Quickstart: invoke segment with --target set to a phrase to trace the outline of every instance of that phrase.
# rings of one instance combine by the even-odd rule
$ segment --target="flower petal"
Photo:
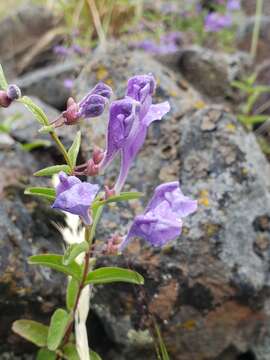
[[[170,105],[167,101],[162,103],[151,105],[148,111],[143,119],[144,124],[147,126],[149,126],[153,121],[157,120],[161,120],[165,114],[167,114],[170,110]]]
[[[69,212],[76,215],[79,215],[87,225],[90,225],[92,221],[89,214],[89,208],[99,190],[99,186],[95,184],[91,184],[86,182],[82,182],[76,183],[74,185],[58,194],[55,201],[52,206],[54,208]]]
[[[106,168],[113,159],[120,149],[124,146],[125,142],[129,135],[133,127],[134,122],[138,122],[139,103],[130,98],[126,98],[121,100],[115,101],[111,104],[107,134],[107,142],[105,156],[100,164],[100,168],[102,169]]]
[[[156,87],[156,83],[155,79],[152,74],[147,74],[149,75],[138,75],[133,77],[128,80],[126,95],[142,103],[144,102],[148,95],[152,96],[154,94]]]

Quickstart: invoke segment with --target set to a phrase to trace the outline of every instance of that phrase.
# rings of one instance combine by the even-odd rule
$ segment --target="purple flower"
[[[110,98],[112,94],[112,89],[107,85],[101,82],[100,81],[78,104],[74,102],[68,106],[67,110],[63,112],[63,117],[65,120],[65,124],[71,125],[77,122],[81,118],[90,118],[100,116],[103,112],[107,103]]]
[[[190,199],[183,194],[181,190],[178,182],[172,182],[170,183],[166,183],[161,185],[156,188],[153,196],[143,214],[136,216],[132,225],[127,235],[119,246],[119,250],[121,251],[125,248],[132,238],[139,237],[147,241],[152,245],[156,247],[162,246],[178,237],[181,233],[182,229],[182,218],[183,218],[193,213],[197,210],[197,201]]]
[[[225,28],[227,28],[231,26],[232,24],[232,20],[231,16],[228,15],[224,15],[216,12],[212,12],[207,15],[205,19],[205,31],[210,32],[217,32]]]
[[[69,55],[70,53],[70,49],[68,47],[61,45],[57,45],[53,47],[53,52],[58,55],[60,56],[64,56],[65,57]]]
[[[169,33],[164,35],[160,37],[160,39],[159,43],[156,42],[152,40],[145,40],[137,43],[135,46],[146,51],[147,52],[152,53],[150,54],[162,55],[170,53],[174,53],[178,51],[181,40],[181,33],[179,32],[171,32]]]
[[[60,181],[56,188],[56,197],[55,201],[51,207],[62,210],[80,216],[86,225],[91,225],[92,221],[90,216],[89,211],[90,206],[99,190],[99,186],[97,184],[93,184],[86,182],[81,182],[77,177],[73,176],[69,176],[63,172],[59,172],[59,179]]]
[[[75,53],[79,55],[81,55],[85,54],[85,49],[83,49],[80,45],[76,44],[73,44],[71,47],[71,48],[73,51]]]
[[[241,1],[239,0],[228,0],[227,5],[227,10],[230,11],[240,10],[241,8]]]
[[[100,169],[105,169],[111,162],[117,154],[125,145],[132,129],[138,121],[138,112],[140,108],[139,102],[135,101],[131,98],[124,98],[124,99],[115,101],[111,103],[107,135],[107,143],[105,156],[100,164]]]
[[[151,54],[155,54],[158,53],[158,45],[152,40],[147,39],[136,43],[134,46],[147,52]]]
[[[71,79],[68,78],[64,80],[64,86],[66,89],[71,90],[73,88],[74,84],[74,80],[72,79]]]
[[[112,160],[119,151],[121,154],[121,166],[120,173],[115,185],[115,192],[119,193],[123,186],[132,162],[144,143],[147,133],[148,126],[155,120],[161,120],[164,115],[170,110],[170,106],[168,102],[152,105],[152,97],[156,87],[155,78],[151,75],[141,75],[132,77],[128,82],[126,94],[126,98],[112,103],[110,109],[110,114],[107,135],[107,143],[105,155],[100,165],[100,169],[104,169]]]

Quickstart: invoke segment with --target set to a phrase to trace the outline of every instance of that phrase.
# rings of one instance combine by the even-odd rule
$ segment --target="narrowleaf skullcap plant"
[[[86,325],[92,288],[93,284],[104,284],[118,281],[142,285],[145,279],[139,274],[129,269],[110,267],[94,268],[98,253],[94,247],[96,229],[104,208],[108,203],[138,199],[143,194],[134,192],[122,192],[130,168],[134,159],[142,147],[146,137],[148,128],[153,121],[160,120],[169,112],[170,106],[168,102],[153,104],[152,100],[156,87],[156,82],[152,74],[135,76],[128,80],[125,97],[110,104],[105,151],[94,147],[92,158],[84,164],[76,165],[82,137],[78,131],[71,148],[67,151],[54,130],[60,126],[72,125],[83,119],[88,119],[102,114],[112,94],[111,88],[103,83],[98,84],[77,104],[73,98],[68,100],[66,110],[55,120],[50,123],[43,111],[27,97],[21,97],[20,89],[15,85],[8,85],[0,66],[0,107],[9,107],[16,99],[30,110],[41,125],[41,131],[48,132],[56,144],[66,163],[48,167],[37,172],[34,176],[51,176],[57,174],[58,182],[55,188],[27,188],[26,193],[47,198],[52,204],[53,208],[78,216],[84,228],[84,239],[69,245],[64,254],[42,254],[31,256],[28,260],[30,264],[41,265],[62,272],[68,276],[66,309],[58,308],[52,315],[49,326],[30,320],[22,319],[14,322],[13,331],[40,347],[37,360],[51,359],[94,360],[100,359],[99,355],[88,348]],[[160,185],[154,190],[154,194],[143,214],[136,216],[125,237],[115,233],[103,246],[103,250],[99,254],[119,255],[134,237],[142,238],[155,247],[160,247],[177,238],[181,233],[183,218],[197,211],[197,201],[190,199],[183,194],[177,181]],[[108,166],[119,153],[122,160],[118,178],[112,188],[104,187],[88,182],[82,181],[76,176],[83,175],[91,176],[106,172]]]

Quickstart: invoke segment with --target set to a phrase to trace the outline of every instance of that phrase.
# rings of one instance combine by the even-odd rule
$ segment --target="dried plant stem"
[[[69,324],[66,330],[65,334],[63,338],[62,347],[68,343],[73,327],[75,318],[75,314],[78,307],[79,302],[82,291],[85,285],[85,281],[89,270],[91,251],[91,246],[93,239],[91,235],[91,227],[87,226],[85,228],[85,239],[89,244],[89,250],[85,253],[84,262],[83,273],[82,278],[80,282],[78,291],[76,297],[75,301],[74,306],[71,312],[72,314],[72,319]]]
[[[256,10],[255,21],[252,38],[251,48],[250,53],[253,59],[255,59],[256,58],[258,43],[259,38],[261,21],[263,5],[263,0],[257,0],[256,3]]]
[[[99,38],[100,44],[103,48],[105,46],[106,42],[106,38],[102,25],[97,7],[96,6],[95,0],[87,0],[88,5],[90,9],[91,14],[93,19],[94,25]]]

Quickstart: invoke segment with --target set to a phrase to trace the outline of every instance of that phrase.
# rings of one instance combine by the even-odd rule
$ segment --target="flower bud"
[[[93,156],[92,156],[94,164],[99,164],[102,160],[104,156],[104,152],[101,148],[97,147],[94,147],[93,154]]]
[[[85,174],[89,176],[94,176],[98,175],[99,171],[99,166],[94,163],[93,159],[90,159],[87,163],[87,167],[85,171]]]
[[[4,91],[0,91],[0,107],[2,107],[6,108],[11,104],[12,100],[8,97],[6,92]]]
[[[67,110],[62,113],[62,115],[64,119],[64,123],[67,125],[72,125],[78,121],[79,120],[78,111],[78,104],[72,99],[74,102],[71,104],[71,99],[71,97],[68,101],[68,104],[70,104],[67,108]]]
[[[110,189],[109,187],[105,185],[105,198],[106,200],[113,196],[115,196],[116,192],[115,194],[115,190],[114,188]]]
[[[8,87],[7,91],[7,95],[12,101],[15,100],[19,99],[21,96],[21,92],[20,88],[16,85],[14,84],[10,84]]]
[[[103,112],[105,108],[107,99],[100,95],[92,94],[94,95],[89,96],[86,100],[80,103],[78,116],[84,118],[90,118],[100,116]]]

